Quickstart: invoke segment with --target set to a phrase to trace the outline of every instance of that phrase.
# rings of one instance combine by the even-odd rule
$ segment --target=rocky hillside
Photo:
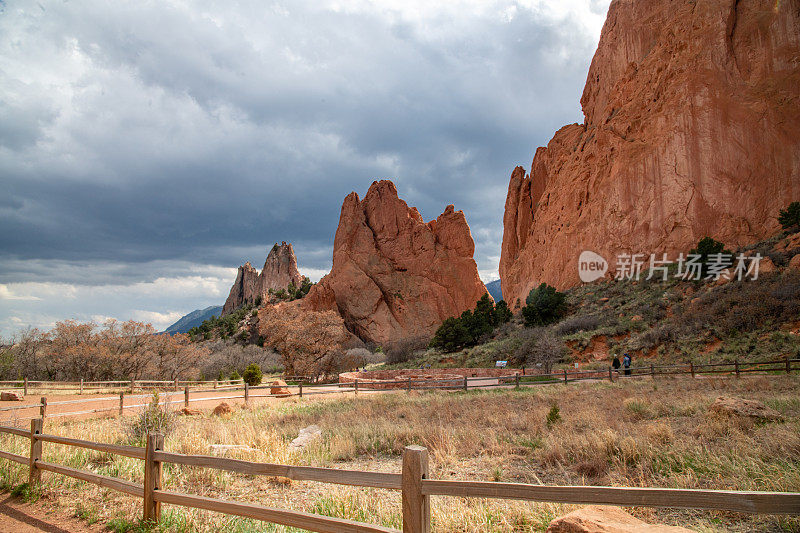
[[[512,305],[542,281],[564,289],[578,284],[577,258],[583,250],[593,250],[607,259],[613,271],[619,253],[684,252],[706,235],[734,246],[750,244],[770,236],[779,228],[774,215],[800,195],[800,2],[769,0],[613,0],[581,99],[585,122],[562,127],[547,146],[537,150],[528,174],[521,166],[512,171],[506,203],[500,272],[503,293]]]
[[[332,271],[316,284],[299,305],[311,311],[335,311],[341,315],[347,328],[364,341],[386,344],[409,338],[430,337],[443,320],[473,307],[486,290],[478,275],[477,265],[473,258],[474,243],[463,212],[449,205],[438,218],[426,223],[416,208],[408,206],[398,195],[396,187],[390,180],[374,181],[362,201],[354,191],[344,199],[334,243]]]
[[[295,287],[300,287],[303,279],[297,268],[297,261],[291,243],[282,242],[281,244],[274,244],[267,257],[263,268],[260,274],[249,262],[239,267],[236,279],[231,289],[222,311],[223,315],[229,314],[235,310],[245,305],[258,305],[269,300],[270,292],[286,290],[291,283]]]
[[[602,281],[565,290],[568,314],[555,324],[539,328],[524,328],[520,316],[498,329],[492,337],[474,347],[449,354],[431,349],[418,351],[400,366],[414,368],[423,366],[444,367],[493,366],[496,360],[507,360],[520,367],[529,356],[523,344],[532,337],[549,339],[548,349],[559,354],[560,366],[578,363],[585,368],[606,368],[614,355],[631,354],[636,364],[694,362],[771,361],[800,356],[800,233],[782,233],[765,241],[733,250],[737,253],[762,256],[758,278],[705,280],[697,281],[676,277],[674,268],[667,280],[642,278],[638,281]]]

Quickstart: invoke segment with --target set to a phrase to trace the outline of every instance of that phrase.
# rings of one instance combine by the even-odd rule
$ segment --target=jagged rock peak
[[[262,270],[260,274],[249,262],[239,267],[236,279],[223,308],[222,315],[227,314],[244,305],[268,300],[270,290],[275,291],[285,289],[291,284],[299,287],[302,282],[302,277],[298,271],[296,258],[291,244],[284,241],[280,244],[275,243],[268,254]]]
[[[399,198],[395,184],[388,180],[374,181],[362,201],[354,191],[344,199],[334,242],[332,271],[312,288],[302,305],[314,310],[334,309],[340,313],[349,329],[363,340],[381,343],[389,343],[403,339],[430,336],[444,319],[472,308],[486,290],[478,275],[477,266],[473,258],[474,244],[464,213],[449,205],[437,219],[425,223],[419,211]]]

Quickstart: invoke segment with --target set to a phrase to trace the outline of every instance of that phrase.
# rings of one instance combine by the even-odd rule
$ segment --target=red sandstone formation
[[[279,245],[275,244],[270,251],[260,274],[249,262],[239,268],[236,279],[222,310],[223,316],[246,304],[253,304],[260,300],[267,302],[269,298],[269,290],[275,290],[286,289],[292,282],[295,286],[300,287],[302,279],[297,267],[297,261],[290,243],[283,242]]]
[[[334,243],[332,270],[309,293],[299,304],[310,310],[336,310],[343,318],[348,329],[363,340],[386,343],[408,338],[429,337],[445,319],[472,308],[486,290],[478,275],[477,266],[473,258],[474,244],[464,214],[451,205],[435,220],[425,223],[417,210],[398,198],[397,191],[392,181],[375,181],[362,201],[354,191],[344,199]]]
[[[584,249],[604,255],[614,269],[618,253],[687,253],[703,236],[711,236],[733,247],[761,240],[778,230],[777,212],[800,196],[800,0],[747,0],[613,0],[581,99],[586,122],[562,127],[546,147],[537,149],[528,177],[521,166],[512,172],[506,203],[500,272],[503,294],[512,305],[525,298],[529,290],[543,281],[563,289],[578,284],[577,258]]]

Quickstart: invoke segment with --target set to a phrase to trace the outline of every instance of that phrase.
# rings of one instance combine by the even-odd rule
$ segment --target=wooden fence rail
[[[211,456],[177,454],[165,451],[163,435],[148,434],[145,448],[94,442],[42,433],[43,419],[32,420],[30,431],[0,425],[0,432],[31,439],[29,458],[0,450],[0,458],[28,466],[30,483],[38,483],[42,470],[78,479],[143,499],[143,520],[159,522],[161,503],[207,510],[326,533],[400,533],[395,529],[338,518],[175,492],[167,490],[162,486],[162,464],[167,463],[224,470],[251,475],[280,476],[295,480],[305,480],[401,491],[403,533],[429,533],[431,524],[430,496],[493,498],[576,504],[596,504],[708,510],[723,510],[754,514],[800,514],[800,493],[653,488],[576,486],[547,486],[516,483],[440,480],[429,480],[428,450],[418,446],[407,446],[403,452],[401,473],[383,473],[252,462]],[[144,483],[140,484],[83,470],[42,461],[42,446],[44,442],[95,450],[142,460],[144,464]]]

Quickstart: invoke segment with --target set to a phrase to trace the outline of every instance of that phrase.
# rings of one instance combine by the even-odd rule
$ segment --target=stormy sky
[[[484,282],[497,278],[504,201],[511,169],[519,164],[529,167],[535,148],[546,143],[561,125],[584,121],[578,102],[609,2],[604,0],[457,1],[453,2],[328,0],[257,1],[0,1],[0,335],[7,337],[27,326],[48,328],[57,320],[138,319],[163,328],[190,310],[223,303],[239,264],[249,260],[259,269],[272,242],[293,242],[301,271],[315,280],[330,269],[332,244],[342,200],[353,189],[363,197],[373,179],[391,178],[401,197],[430,220],[451,203],[465,212],[476,244],[476,260]]]

